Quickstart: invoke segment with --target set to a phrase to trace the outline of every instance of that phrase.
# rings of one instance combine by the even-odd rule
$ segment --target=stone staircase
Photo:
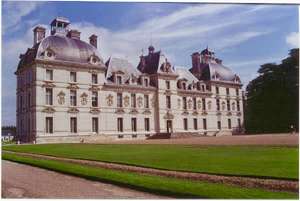
[[[171,134],[169,133],[158,133],[156,134],[155,134],[146,138],[147,140],[150,139],[170,139],[171,138]]]
[[[205,135],[198,133],[197,133],[172,133],[171,135],[171,139],[179,139],[188,138],[201,137]]]

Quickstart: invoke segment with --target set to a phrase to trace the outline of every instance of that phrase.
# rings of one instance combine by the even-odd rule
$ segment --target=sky
[[[46,37],[49,33],[49,24],[55,17],[60,16],[68,18],[71,22],[70,28],[78,29],[81,33],[81,39],[87,42],[89,36],[93,34],[98,35],[98,47],[100,54],[105,61],[111,56],[125,58],[136,67],[142,52],[146,55],[148,46],[152,44],[156,50],[161,50],[173,65],[189,68],[191,67],[191,54],[208,47],[214,51],[217,57],[223,60],[223,64],[240,76],[245,88],[249,82],[257,76],[257,71],[261,64],[270,62],[279,63],[288,55],[289,50],[299,46],[299,26],[298,5],[234,4],[173,3],[136,3],[90,2],[23,2],[3,1],[2,6],[2,125],[15,125],[16,97],[16,79],[15,73],[19,60],[19,55],[24,52],[33,45],[33,28],[37,25],[41,25],[47,28]]]

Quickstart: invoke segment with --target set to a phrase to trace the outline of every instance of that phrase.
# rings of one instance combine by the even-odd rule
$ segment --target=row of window
[[[47,69],[46,70],[46,80],[48,80],[52,81],[53,79],[53,70]],[[70,82],[77,82],[77,73],[75,72],[70,72]],[[91,73],[91,78],[92,84],[97,84],[98,82],[98,75],[93,73],[92,75]]]
[[[218,111],[220,111],[220,99],[216,99],[217,112]],[[230,104],[230,100],[226,100],[226,102],[227,110],[230,111],[231,109]],[[240,111],[240,101],[237,100],[236,102],[237,106],[237,111]]]
[[[184,130],[188,130],[188,119],[186,118],[183,119],[183,124]],[[198,119],[196,118],[193,119],[193,124],[194,130],[198,130]],[[207,128],[207,124],[206,119],[203,119],[203,129],[206,130]],[[228,119],[228,129],[231,129],[232,127],[231,123],[231,119]],[[221,121],[217,121],[217,126],[220,131],[221,128]],[[240,119],[236,120],[238,121],[238,127],[241,128],[241,121]]]
[[[226,88],[226,95],[230,96],[228,95],[230,95],[229,90],[229,88]],[[238,88],[234,89],[236,90],[236,96],[239,96],[239,89]],[[215,88],[216,90],[216,94],[219,94],[219,87],[217,86]]]
[[[53,133],[53,117],[46,117],[45,122],[46,126],[46,133]],[[77,118],[75,117],[71,117],[70,120],[70,129],[71,133],[77,133]],[[92,132],[97,133],[99,132],[99,121],[98,117],[93,117],[92,119],[92,123],[91,128],[92,126]],[[123,132],[123,118],[118,118],[117,121],[117,126],[118,132]],[[131,127],[133,132],[136,132],[137,130],[137,118],[131,118]],[[146,118],[144,119],[145,131],[150,131],[150,120],[149,118]]]

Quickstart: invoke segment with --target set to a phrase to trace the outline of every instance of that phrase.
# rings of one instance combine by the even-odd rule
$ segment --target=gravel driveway
[[[138,199],[165,199],[168,197],[159,196],[147,193],[137,191],[108,184],[97,182],[95,182],[80,178],[66,175],[34,167],[2,160],[2,197],[5,198],[91,198],[96,198],[101,199],[112,198],[119,199],[123,198]]]

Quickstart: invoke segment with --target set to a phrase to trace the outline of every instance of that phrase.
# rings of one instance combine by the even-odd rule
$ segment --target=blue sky
[[[279,62],[287,56],[289,49],[298,47],[299,28],[298,15],[298,6],[294,5],[219,4],[185,3],[128,3],[82,2],[3,2],[2,7],[2,125],[15,124],[15,108],[16,78],[14,74],[18,63],[19,54],[25,52],[27,48],[32,47],[33,37],[32,29],[37,25],[44,25],[49,31],[49,24],[54,17],[59,16],[67,17],[71,22],[71,27],[80,30],[82,40],[88,41],[88,37],[94,33],[99,37],[98,45],[101,56],[106,60],[111,56],[126,58],[136,66],[143,48],[145,54],[152,38],[152,43],[157,50],[162,50],[174,66],[182,66],[190,68],[191,64],[190,56],[193,52],[202,50],[207,46],[215,51],[217,57],[223,60],[224,65],[230,68],[241,77],[244,86],[257,75],[256,73],[260,65],[269,62]]]

